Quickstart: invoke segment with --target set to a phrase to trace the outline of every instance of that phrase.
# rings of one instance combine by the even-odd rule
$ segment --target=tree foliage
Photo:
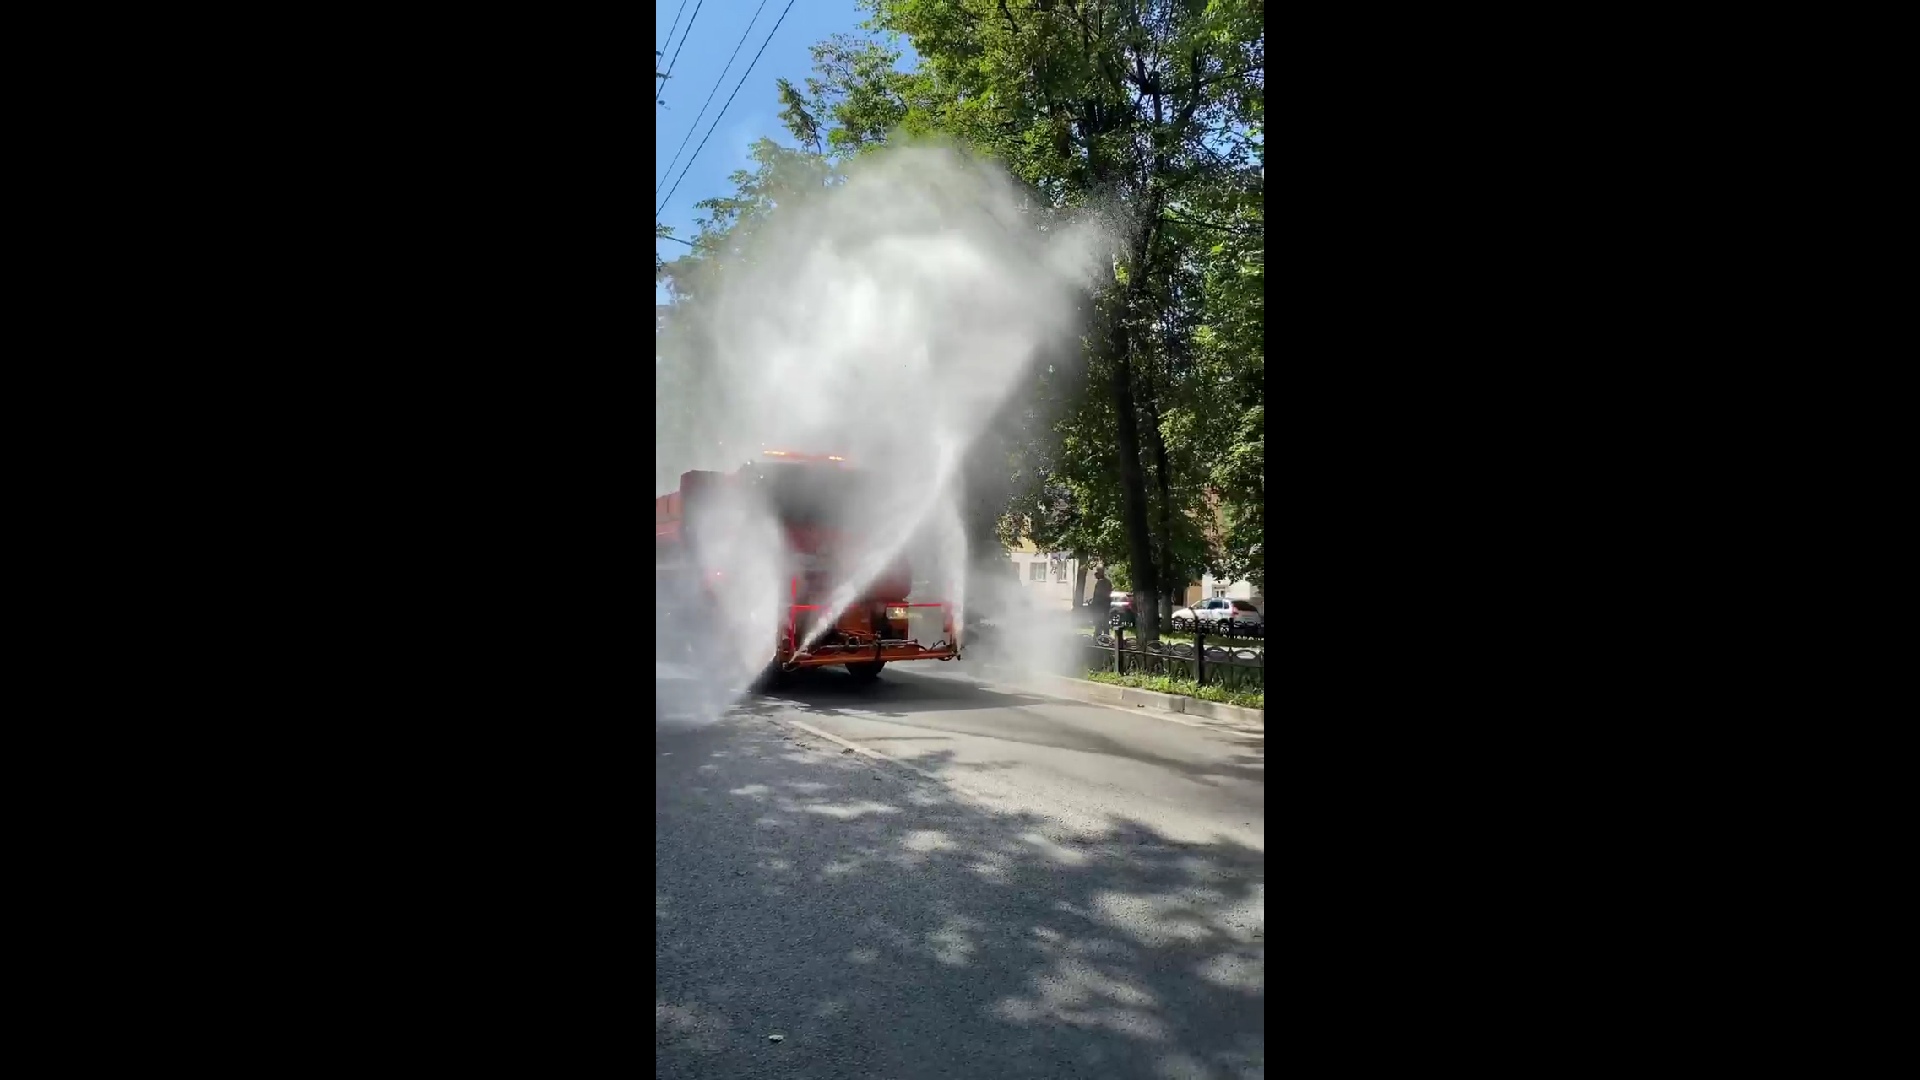
[[[843,163],[900,136],[940,135],[997,158],[1029,191],[1036,228],[1059,213],[1098,212],[1119,223],[1113,280],[1087,303],[1085,337],[1041,370],[1036,391],[1005,417],[981,452],[991,459],[998,486],[987,492],[1001,543],[1030,539],[1044,550],[1067,550],[1129,568],[1147,635],[1152,634],[1153,595],[1173,593],[1203,573],[1264,583],[1264,29],[1258,0],[866,0],[873,36],[839,34],[813,47],[814,71],[800,84],[778,80],[779,112],[793,145],[762,139],[751,148],[754,166],[732,175],[733,191],[696,204],[705,214],[690,252],[658,268],[677,302],[698,298],[702,268],[716,254],[734,250],[779,207],[783,193],[835,183]],[[911,71],[901,66],[903,38],[919,59]]]

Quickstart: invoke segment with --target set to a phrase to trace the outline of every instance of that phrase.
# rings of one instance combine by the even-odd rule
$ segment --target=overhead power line
[[[674,167],[715,96],[726,75],[751,32],[752,27],[757,21],[759,15],[766,5],[766,0],[762,0],[742,35],[697,115],[692,121],[686,134],[661,176],[656,182],[656,193],[667,176],[671,176]]]
[[[675,47],[674,54],[667,67],[665,77],[670,79],[679,55],[690,35],[692,27],[705,0],[696,0],[694,10],[688,21],[687,30],[682,33],[679,45]]]
[[[656,209],[656,218],[664,208],[718,126],[739,91],[744,85],[758,61],[793,5],[793,0],[789,1],[753,59],[750,63],[719,113],[674,182],[667,195]]]
[[[661,49],[656,50],[656,78],[663,81],[656,84],[656,97],[668,74],[658,70],[658,59],[664,55],[664,49],[672,44],[674,30],[676,29],[681,13],[685,11],[686,0],[681,0],[667,34],[661,43]]]

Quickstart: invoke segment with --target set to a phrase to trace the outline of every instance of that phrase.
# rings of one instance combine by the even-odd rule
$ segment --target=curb
[[[1241,725],[1251,725],[1264,729],[1264,711],[1207,701],[1183,695],[1174,695],[1059,676],[1029,675],[1036,685],[1047,688],[1047,692],[1073,700],[1128,707],[1147,708]]]

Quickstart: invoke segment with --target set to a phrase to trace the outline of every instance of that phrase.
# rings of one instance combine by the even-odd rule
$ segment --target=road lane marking
[[[878,751],[797,720],[784,720],[783,722],[802,731],[827,740],[864,756],[893,765],[930,780],[945,782],[940,778],[902,760],[893,758]]]
[[[827,740],[859,754],[891,765],[926,780],[972,794],[977,794],[966,785],[955,783],[953,778],[936,775],[900,759],[894,758],[844,738],[797,720],[782,720],[781,722],[800,730]]]

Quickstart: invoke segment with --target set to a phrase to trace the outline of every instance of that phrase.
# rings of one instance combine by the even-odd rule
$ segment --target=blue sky
[[[855,31],[868,16],[854,0],[796,0],[690,169],[686,164],[782,12],[787,0],[725,0],[687,0],[683,11],[679,0],[656,0],[656,48],[667,50],[656,70],[665,71],[672,60],[672,75],[658,95],[666,104],[653,106],[657,120],[654,203],[657,207],[684,167],[686,174],[658,218],[684,240],[694,237],[695,202],[732,191],[727,176],[750,163],[748,146],[763,135],[790,142],[778,118],[776,78],[784,77],[799,85],[811,71],[810,46],[836,33]],[[744,32],[748,36],[670,175],[662,176],[691,127]],[[670,261],[687,248],[670,240],[655,240],[659,254]],[[670,44],[662,44],[678,10],[680,23]],[[746,32],[757,8],[760,16]]]

